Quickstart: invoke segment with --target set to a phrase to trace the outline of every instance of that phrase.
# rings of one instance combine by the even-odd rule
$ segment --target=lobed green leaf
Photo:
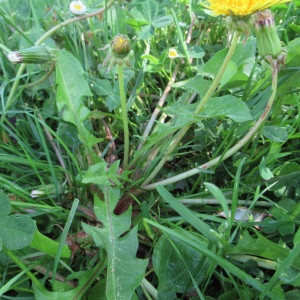
[[[97,217],[103,224],[102,228],[95,227],[84,223],[82,225],[84,230],[93,237],[95,244],[100,247],[105,249],[107,254],[108,260],[106,286],[106,296],[108,300],[121,299],[131,299],[135,290],[142,280],[148,263],[147,259],[138,259],[136,256],[138,246],[137,227],[135,227],[128,232],[131,222],[131,208],[122,214],[118,216],[114,214],[114,209],[120,197],[120,191],[116,188],[107,186],[103,187],[104,197],[104,202],[95,194],[94,199],[94,212]]]

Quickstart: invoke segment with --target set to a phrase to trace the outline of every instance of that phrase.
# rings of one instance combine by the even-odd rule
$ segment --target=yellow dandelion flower
[[[282,3],[290,2],[290,0],[207,0],[208,4],[201,4],[205,7],[212,11],[213,16],[222,15],[231,15],[243,17],[254,13],[258,11],[264,10],[274,5]]]

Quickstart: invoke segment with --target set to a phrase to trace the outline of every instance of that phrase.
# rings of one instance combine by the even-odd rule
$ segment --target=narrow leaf
[[[209,183],[205,183],[206,188],[210,191],[210,192],[220,203],[225,214],[228,219],[230,218],[229,210],[227,202],[227,200],[222,192],[218,187],[213,184]]]
[[[164,187],[158,185],[157,189],[162,198],[179,214],[184,218],[184,220],[190,224],[202,234],[211,242],[213,243],[217,243],[218,242],[217,233],[206,223],[197,217],[192,211],[187,208],[180,202],[169,193]]]

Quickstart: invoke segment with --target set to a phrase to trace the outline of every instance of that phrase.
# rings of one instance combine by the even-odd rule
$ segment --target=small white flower
[[[33,198],[38,198],[46,195],[45,192],[46,191],[40,190],[32,190],[30,195],[32,199]]]
[[[171,59],[177,58],[178,56],[177,50],[174,48],[170,48],[168,53],[168,57]]]
[[[16,51],[8,53],[7,56],[8,60],[12,63],[18,63],[35,64],[39,64],[46,63],[52,59],[51,54],[51,49],[47,47],[42,45],[43,46],[34,46]]]
[[[70,10],[73,14],[77,15],[81,15],[85,13],[86,11],[86,6],[80,1],[72,1],[70,4]]]
[[[15,52],[11,52],[7,54],[7,57],[11,63],[20,63],[22,61],[22,57],[21,57],[19,52],[17,51],[13,51]]]

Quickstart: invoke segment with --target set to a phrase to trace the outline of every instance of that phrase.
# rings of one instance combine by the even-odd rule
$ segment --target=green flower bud
[[[121,59],[127,57],[129,54],[131,49],[130,40],[126,35],[121,34],[117,34],[112,41],[111,44],[112,53],[114,54],[117,59]]]
[[[52,59],[52,57],[48,47],[44,46],[34,46],[32,47],[18,50],[18,51],[11,52],[7,54],[7,58],[13,63],[19,63],[36,64],[40,64],[48,62]]]
[[[280,54],[282,53],[282,49],[280,40],[277,33],[275,25],[273,16],[269,9],[264,11],[260,11],[256,13],[255,18],[254,27],[254,31],[256,36],[258,52],[260,56],[264,58],[268,56],[277,59]]]
[[[245,35],[244,42],[246,42],[249,37],[250,36],[253,24],[253,17],[251,14],[250,16],[244,17],[242,18],[238,16],[227,16],[225,20],[227,28],[232,32],[237,31],[241,32]]]
[[[42,186],[37,189],[32,190],[30,195],[32,199],[33,198],[40,198],[49,196],[52,197],[56,197],[58,193],[59,194],[62,194],[64,191],[64,184],[59,184],[57,185],[51,184],[43,186]]]
[[[117,64],[120,65],[125,64],[130,67],[130,59],[133,55],[133,50],[131,50],[130,40],[128,36],[121,34],[117,34],[114,38],[111,43],[100,49],[98,50],[102,50],[109,49],[109,53],[107,57],[105,58],[103,62],[103,66],[106,66],[109,61],[109,68],[108,66],[107,72],[111,70],[111,68]]]

